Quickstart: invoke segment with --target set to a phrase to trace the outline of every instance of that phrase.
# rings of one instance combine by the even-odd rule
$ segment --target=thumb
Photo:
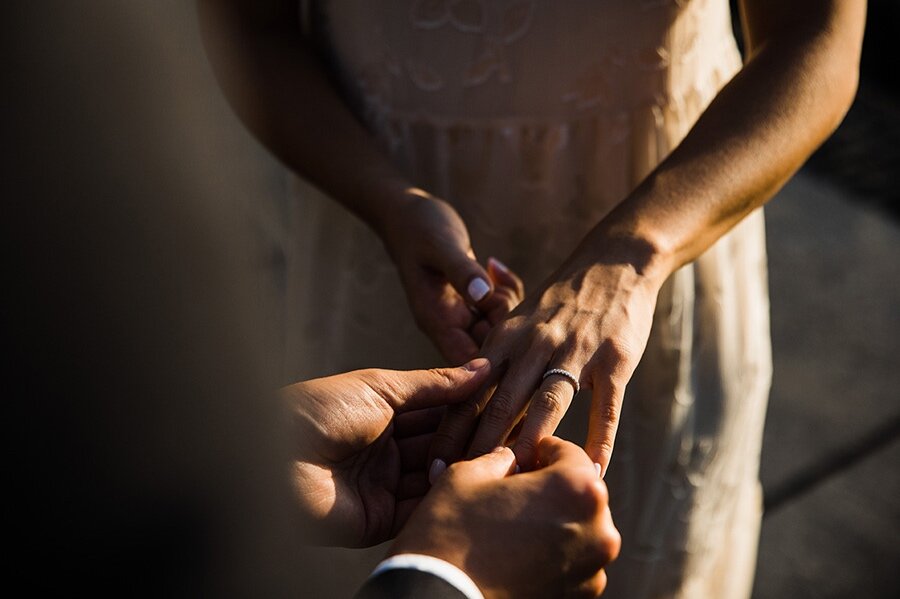
[[[443,248],[438,257],[439,267],[455,290],[470,304],[476,305],[490,297],[494,289],[492,279],[474,257],[470,249],[461,247],[454,243]]]
[[[569,441],[553,436],[546,436],[538,443],[537,452],[537,461],[541,468],[557,465],[567,468],[582,468],[594,471],[594,466],[588,454],[579,446]]]
[[[441,406],[462,401],[474,393],[485,380],[490,370],[490,362],[484,358],[477,358],[459,367],[406,371],[380,371],[390,373],[390,380],[379,381],[381,389],[389,390],[383,396],[397,413]]]
[[[516,469],[516,461],[514,452],[509,447],[498,447],[492,451],[471,460],[458,462],[452,466],[450,472],[469,482],[487,482],[501,479],[514,473]]]

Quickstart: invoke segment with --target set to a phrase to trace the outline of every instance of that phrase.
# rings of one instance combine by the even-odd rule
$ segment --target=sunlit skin
[[[865,0],[743,0],[740,5],[748,56],[744,67],[719,93],[681,144],[627,197],[598,224],[555,272],[509,313],[520,297],[513,282],[504,293],[491,293],[478,307],[492,315],[477,330],[491,329],[478,354],[501,366],[478,394],[449,410],[429,454],[446,462],[487,452],[504,441],[516,423],[522,424],[513,448],[524,469],[534,465],[537,440],[553,432],[572,401],[574,387],[562,377],[540,378],[548,368],[563,368],[575,374],[593,396],[585,451],[606,471],[612,454],[625,388],[646,346],[657,294],[672,271],[693,260],[778,190],[838,125],[855,95],[866,8]],[[210,52],[221,81],[238,112],[262,141],[286,163],[353,211],[379,234],[397,264],[417,322],[451,362],[467,360],[482,340],[466,324],[464,282],[487,274],[475,259],[464,223],[445,201],[408,192],[410,186],[388,161],[329,84],[318,62],[304,46],[296,25],[295,2],[201,2]],[[439,247],[422,245],[421,238],[441,238]]]
[[[431,490],[425,473],[430,438],[440,421],[435,407],[461,401],[486,380],[491,366],[482,358],[460,368],[411,371],[364,370],[298,383],[281,389],[292,416],[295,445],[293,472],[296,502],[308,540],[328,545],[370,546],[387,540],[401,530],[388,554],[416,553],[440,558],[465,571],[487,597],[596,597],[606,585],[604,566],[617,556],[621,541],[610,515],[605,484],[598,477],[588,454],[572,443],[548,436],[539,444],[537,470],[517,475],[515,456],[510,448],[498,448],[473,460],[457,462],[444,472]]]

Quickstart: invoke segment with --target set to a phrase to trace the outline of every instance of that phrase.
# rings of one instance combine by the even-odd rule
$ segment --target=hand
[[[293,464],[293,475],[299,507],[315,541],[323,544],[359,547],[377,544],[394,536],[429,487],[426,472],[428,447],[442,414],[441,405],[465,399],[483,383],[490,369],[487,360],[479,359],[459,368],[412,371],[364,370],[294,384],[281,390],[292,412],[296,442],[296,455]]]
[[[475,357],[488,332],[520,302],[524,294],[521,280],[497,260],[490,259],[486,271],[476,260],[465,225],[454,209],[445,202],[417,189],[405,189],[405,200],[396,207],[384,224],[382,237],[398,268],[414,317],[421,330],[427,334],[450,364],[460,364]]]
[[[610,460],[625,388],[646,346],[657,296],[661,281],[634,267],[642,261],[618,247],[608,247],[600,259],[576,254],[536,293],[528,298],[491,332],[482,352],[496,367],[490,381],[468,401],[449,408],[431,450],[433,457],[448,463],[465,455],[468,444],[468,456],[480,455],[505,442],[517,423],[521,424],[514,447],[519,464],[527,469],[533,464],[538,440],[553,432],[573,399],[575,386],[563,376],[554,375],[542,380],[543,373],[552,368],[561,368],[573,373],[583,387],[592,389],[592,403],[586,451],[605,473]]]
[[[389,554],[416,553],[438,557],[464,570],[487,597],[596,597],[605,589],[606,577],[602,568],[617,556],[621,539],[613,524],[607,504],[606,488],[587,455],[573,443],[547,436],[537,446],[537,470],[512,476],[516,463],[512,450],[503,447],[471,461],[455,463],[441,476],[393,544]]]

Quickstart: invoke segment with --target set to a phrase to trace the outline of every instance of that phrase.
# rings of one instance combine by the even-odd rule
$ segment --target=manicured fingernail
[[[598,478],[601,478],[602,468],[601,464],[597,463],[594,463],[594,467]]]
[[[509,268],[499,260],[493,257],[489,257],[488,261],[493,264],[494,267],[501,271],[505,273],[509,273]]]
[[[446,469],[447,467],[446,463],[441,459],[438,458],[433,461],[430,467],[429,472],[429,482],[433,485]]]
[[[483,278],[477,277],[470,282],[467,289],[469,295],[472,301],[477,302],[483,299],[490,291],[490,285]]]
[[[484,358],[476,358],[463,365],[462,368],[468,371],[473,372],[481,370],[489,365],[488,359]]]

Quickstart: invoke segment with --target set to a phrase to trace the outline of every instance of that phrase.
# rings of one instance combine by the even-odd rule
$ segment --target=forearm
[[[764,36],[748,31],[750,57],[745,67],[716,97],[678,148],[625,200],[596,227],[584,242],[581,254],[597,256],[616,248],[638,269],[661,281],[680,266],[694,259],[753,210],[769,200],[841,121],[855,93],[865,7],[851,1],[819,18],[806,18],[802,25],[781,27],[780,32]]]
[[[295,11],[284,7],[297,3],[203,0],[199,5],[207,50],[218,79],[235,111],[257,138],[287,166],[323,190],[379,231],[385,216],[396,203],[403,201],[406,184],[366,129],[358,122],[330,82],[315,54],[302,39]]]

